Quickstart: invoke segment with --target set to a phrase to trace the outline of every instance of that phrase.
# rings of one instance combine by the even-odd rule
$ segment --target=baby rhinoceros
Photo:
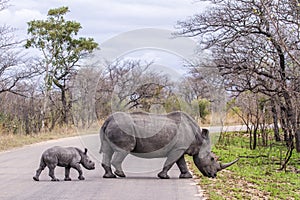
[[[36,175],[32,178],[36,181],[39,181],[39,177],[41,173],[45,168],[47,166],[49,169],[49,176],[51,177],[51,181],[58,181],[60,180],[56,178],[54,174],[54,170],[56,166],[65,167],[65,181],[71,181],[71,178],[69,176],[71,167],[77,170],[79,174],[78,180],[84,180],[82,169],[81,169],[80,165],[81,163],[85,169],[91,170],[95,169],[95,163],[89,159],[87,155],[87,151],[86,147],[84,152],[81,150],[75,147],[61,147],[57,146],[50,148],[43,152],[42,157],[41,155],[40,165],[36,172]]]

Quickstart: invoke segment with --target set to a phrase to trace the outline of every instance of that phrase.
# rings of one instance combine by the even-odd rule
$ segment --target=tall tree
[[[28,22],[28,33],[30,36],[25,46],[27,48],[33,47],[41,51],[44,65],[45,97],[43,112],[43,116],[46,114],[49,91],[55,86],[60,89],[61,97],[61,102],[62,106],[61,111],[62,123],[69,124],[69,112],[71,108],[72,99],[70,95],[68,83],[71,77],[75,75],[79,65],[79,60],[85,57],[99,46],[92,38],[77,37],[78,32],[82,28],[79,22],[65,20],[64,16],[69,11],[68,7],[59,7],[61,8],[50,9],[48,12],[48,18],[45,20],[35,20]]]

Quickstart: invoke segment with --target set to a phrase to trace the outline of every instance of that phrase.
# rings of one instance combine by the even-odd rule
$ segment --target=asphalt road
[[[172,179],[162,180],[157,178],[157,174],[161,169],[164,159],[142,159],[131,156],[127,157],[123,165],[127,178],[107,179],[102,179],[103,171],[100,162],[101,158],[99,154],[99,136],[96,134],[45,142],[20,148],[5,152],[0,153],[0,200],[55,200],[65,199],[66,200],[90,200],[94,199],[101,200],[112,200],[116,199],[121,200],[148,200],[153,199],[158,200],[162,199],[167,200],[188,200],[201,199],[198,187],[193,179],[178,179],[179,171],[176,165],[168,172]],[[49,177],[47,168],[42,172],[39,182],[34,182],[32,178],[39,164],[39,160],[42,153],[47,148],[55,145],[66,146],[76,146],[81,148],[86,147],[89,149],[89,155],[96,163],[96,169],[92,171],[84,170],[85,181],[80,181],[76,178],[78,177],[76,170],[71,170],[70,176],[73,180],[69,182],[63,181],[55,182],[51,182]],[[58,179],[64,180],[64,168],[57,167],[55,173]]]

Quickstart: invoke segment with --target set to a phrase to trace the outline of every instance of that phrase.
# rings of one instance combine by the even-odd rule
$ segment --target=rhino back
[[[136,153],[147,153],[156,151],[161,149],[169,145],[173,145],[177,144],[178,148],[188,148],[191,143],[195,138],[193,131],[190,125],[189,119],[181,112],[175,112],[165,115],[151,114],[142,112],[130,113],[115,113],[108,119],[110,120],[106,128],[105,134],[109,140],[119,147],[129,152]],[[169,147],[170,149],[173,147]]]
[[[151,133],[149,137],[144,136],[143,134],[144,137],[136,137],[136,145],[133,151],[131,152],[138,153],[148,153],[156,151],[172,143],[172,141],[177,139],[177,125],[174,123],[168,123],[161,126],[159,126],[155,129],[153,129],[153,132],[148,132],[149,130],[146,126],[144,132],[142,128],[138,131],[142,132],[136,134],[138,135],[142,135],[141,133],[147,133]]]
[[[77,162],[81,161],[81,157],[76,149],[77,148],[71,147],[66,147],[68,148],[56,146],[51,148],[50,148],[45,151],[42,156],[44,160],[47,164],[56,164],[59,166],[65,167],[70,165],[70,163]]]

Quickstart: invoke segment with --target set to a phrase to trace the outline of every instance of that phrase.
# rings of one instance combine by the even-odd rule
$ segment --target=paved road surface
[[[158,200],[162,199],[167,200],[188,200],[201,199],[198,192],[198,188],[192,179],[178,179],[179,171],[175,165],[170,172],[171,179],[167,180],[158,179],[156,176],[163,164],[164,159],[154,159],[150,160],[133,157],[127,157],[124,163],[124,169],[128,177],[124,179],[120,178],[116,179],[102,179],[103,171],[101,166],[100,168],[99,141],[98,134],[95,134],[46,142],[0,153],[0,200],[58,200],[62,199],[69,200],[90,200],[94,199],[101,200],[141,200],[139,199],[148,200],[153,199]],[[88,147],[91,158],[97,162],[96,169],[92,171],[84,170],[85,181],[77,181],[77,171],[71,170],[71,177],[74,181],[68,182],[63,181],[51,183],[47,168],[42,172],[39,182],[34,182],[32,178],[38,166],[41,154],[45,149],[54,145],[69,146]],[[56,167],[56,176],[62,180],[64,177],[64,168]]]

